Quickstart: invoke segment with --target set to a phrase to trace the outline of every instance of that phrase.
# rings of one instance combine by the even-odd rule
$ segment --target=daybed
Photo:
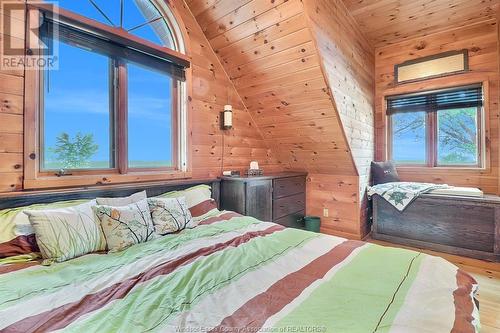
[[[403,182],[391,182],[375,186],[376,190],[370,189],[369,193],[379,193],[372,195],[373,207],[373,215],[372,238],[417,247],[493,261],[500,261],[500,198],[492,195],[484,195],[479,189],[461,188],[446,186],[419,193],[419,188],[443,185],[421,183]]]

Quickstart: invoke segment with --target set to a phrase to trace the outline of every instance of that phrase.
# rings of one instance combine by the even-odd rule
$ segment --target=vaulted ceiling
[[[323,208],[329,208],[331,213],[323,221],[322,230],[339,231],[358,237],[366,234],[360,208],[364,207],[361,202],[368,179],[370,162],[374,156],[373,135],[374,52],[341,0],[185,0],[187,4],[221,63],[268,146],[285,168],[308,171],[311,182],[308,186],[308,204],[307,213],[315,215],[323,214]]]
[[[293,169],[326,174],[356,175],[356,170],[338,113],[332,103],[330,91],[323,75],[319,54],[315,45],[314,37],[309,28],[302,0],[188,0],[187,3],[242,99],[246,107],[252,116],[264,138],[283,164]]]
[[[395,43],[406,39],[423,36],[448,29],[460,27],[495,17],[499,7],[500,0],[343,0],[350,13],[354,17],[362,31],[369,40],[373,46],[377,47]]]

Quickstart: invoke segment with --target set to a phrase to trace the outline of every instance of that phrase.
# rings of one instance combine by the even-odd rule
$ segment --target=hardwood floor
[[[500,333],[500,264],[438,252],[410,247],[402,245],[371,239],[367,239],[367,241],[381,245],[404,248],[410,249],[441,257],[451,262],[470,274],[476,279],[479,285],[478,299],[480,303],[481,333]]]

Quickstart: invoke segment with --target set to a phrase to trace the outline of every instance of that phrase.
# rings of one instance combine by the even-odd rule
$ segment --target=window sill
[[[402,166],[396,165],[396,169],[399,170],[409,172],[423,172],[427,173],[432,172],[451,172],[456,171],[472,173],[486,173],[490,171],[490,168],[480,167],[472,167],[450,166],[445,167],[443,166],[436,167],[420,166]]]
[[[131,172],[127,174],[116,174],[111,173],[107,174],[64,176],[58,177],[54,176],[46,177],[38,177],[34,179],[24,179],[24,189],[45,189],[70,187],[95,186],[144,182],[163,181],[183,179],[188,179],[192,177],[191,172],[173,171],[162,172],[154,171],[145,171],[143,172]]]

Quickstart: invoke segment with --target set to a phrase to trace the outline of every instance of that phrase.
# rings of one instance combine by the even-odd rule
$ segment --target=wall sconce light
[[[223,129],[226,130],[231,129],[233,124],[232,123],[232,106],[230,105],[226,105],[224,106],[223,119]]]

